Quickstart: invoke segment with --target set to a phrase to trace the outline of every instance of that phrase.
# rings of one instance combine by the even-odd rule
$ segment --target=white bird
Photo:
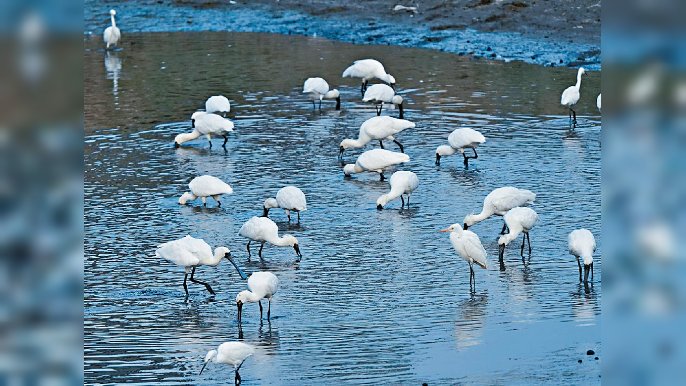
[[[391,191],[388,193],[381,196],[377,199],[377,209],[381,210],[388,202],[395,199],[399,196],[401,199],[401,210],[405,205],[405,201],[402,194],[407,194],[407,206],[409,210],[410,194],[417,188],[419,181],[417,176],[415,173],[408,171],[396,171],[390,178]]]
[[[382,181],[386,180],[383,174],[384,170],[398,164],[407,162],[411,159],[407,154],[394,152],[383,149],[372,149],[361,154],[357,159],[355,164],[349,164],[345,165],[343,170],[346,177],[348,177],[354,173],[359,173],[367,171],[379,173],[381,182]]]
[[[267,319],[270,320],[270,306],[273,295],[277,293],[279,285],[279,279],[271,272],[258,271],[253,273],[250,277],[247,282],[249,290],[241,291],[236,298],[236,303],[238,311],[238,322],[241,323],[242,317],[242,310],[243,304],[258,302],[260,313],[260,320],[262,319],[263,311],[261,300],[266,298],[268,301],[268,306]]]
[[[369,119],[362,123],[360,127],[357,139],[344,139],[340,144],[339,158],[341,158],[344,151],[349,148],[360,148],[364,146],[372,140],[378,140],[382,149],[384,148],[382,140],[387,139],[391,140],[399,146],[401,152],[405,152],[402,144],[395,139],[395,135],[407,129],[416,127],[415,123],[407,120],[394,118],[387,116],[377,116]]]
[[[290,223],[290,211],[294,211],[297,212],[298,219],[298,223],[300,223],[300,212],[307,210],[306,197],[302,190],[294,186],[287,186],[280,189],[277,193],[275,198],[269,198],[265,200],[263,210],[263,217],[268,217],[269,210],[272,208],[280,208],[284,209]]]
[[[293,246],[299,261],[302,257],[299,248],[298,241],[294,236],[290,235],[278,236],[278,227],[275,222],[267,217],[253,217],[243,224],[239,231],[239,235],[249,239],[247,246],[247,250],[250,258],[250,245],[252,241],[260,242],[261,244],[258,256],[262,258],[261,254],[265,243],[268,243],[277,246]]]
[[[362,60],[357,60],[343,72],[342,77],[353,77],[362,79],[361,92],[363,96],[367,88],[368,81],[372,79],[377,78],[387,83],[393,88],[396,82],[394,77],[389,74],[387,74],[383,66],[379,61],[372,59],[364,59]]]
[[[419,12],[418,11],[416,6],[405,6],[398,4],[399,5],[395,5],[395,7],[393,9],[394,12],[402,11],[406,11],[409,13],[417,14]]]
[[[601,94],[599,94],[597,98],[596,103],[598,110],[601,111]]]
[[[235,373],[235,384],[240,384],[241,380],[239,373],[240,368],[246,359],[254,354],[255,350],[253,346],[240,342],[226,342],[221,344],[220,344],[216,350],[211,350],[207,353],[202,367],[200,373],[201,375],[206,365],[210,362],[227,364],[233,366]]]
[[[363,102],[371,102],[379,106],[376,108],[377,116],[380,116],[383,107],[383,103],[392,104],[398,107],[399,111],[399,118],[404,119],[403,99],[400,95],[396,95],[394,89],[387,85],[383,84],[376,84],[369,87],[365,92],[363,98]]]
[[[225,147],[228,140],[228,133],[233,131],[234,125],[231,121],[216,114],[198,111],[194,113],[191,118],[192,126],[194,130],[190,133],[186,133],[180,134],[175,137],[174,144],[176,148],[185,142],[193,140],[203,135],[207,138],[210,148],[212,147],[211,139],[212,135],[218,136],[222,136],[224,140],[222,147]]]
[[[440,158],[443,156],[449,156],[459,151],[463,155],[465,168],[468,166],[468,159],[474,159],[479,158],[476,149],[478,146],[486,141],[485,137],[479,132],[470,128],[458,128],[451,132],[448,137],[448,141],[449,145],[440,145],[436,150],[436,165],[440,165]],[[467,156],[465,152],[466,148],[470,148],[474,151],[474,156]]]
[[[319,99],[319,109],[321,109],[321,105],[322,99],[336,99],[336,105],[335,110],[340,110],[340,94],[338,90],[334,89],[330,90],[327,82],[322,78],[317,77],[315,78],[309,78],[304,82],[303,89],[303,93],[309,94],[312,100],[313,108],[315,107],[315,101]]]
[[[111,25],[104,30],[103,35],[103,39],[106,44],[106,48],[109,49],[111,45],[117,45],[121,37],[120,29],[116,25],[115,18],[116,12],[113,8],[109,11],[111,20]]]
[[[183,286],[188,297],[187,280],[188,274],[191,273],[190,281],[196,283],[204,285],[211,294],[215,294],[209,284],[198,280],[194,278],[194,274],[197,267],[201,265],[210,266],[216,266],[220,263],[222,258],[228,259],[233,265],[241,277],[244,281],[247,277],[243,271],[238,267],[231,257],[230,250],[225,247],[216,247],[213,254],[210,246],[203,239],[196,239],[187,234],[184,238],[172,241],[159,245],[155,255],[159,258],[163,258],[175,264],[185,268],[185,273]]]
[[[205,104],[205,112],[210,113],[217,113],[225,117],[226,113],[230,112],[230,102],[225,96],[219,95],[217,96],[212,96],[208,98]]]
[[[474,232],[467,230],[463,230],[459,223],[456,223],[445,229],[440,230],[440,232],[450,232],[450,240],[453,247],[461,258],[468,262],[470,270],[470,287],[475,281],[473,266],[474,263],[487,270],[487,254],[479,238]]]
[[[188,185],[190,192],[185,192],[179,199],[179,205],[185,205],[188,200],[194,200],[200,196],[204,206],[206,206],[206,198],[211,197],[216,201],[219,207],[221,207],[220,196],[223,194],[232,194],[233,190],[231,186],[216,177],[208,175],[204,175],[193,178]]]
[[[593,235],[588,229],[578,229],[571,232],[568,237],[568,245],[570,254],[575,256],[578,264],[579,272],[579,282],[582,282],[582,270],[580,260],[580,258],[583,259],[584,269],[584,283],[587,283],[589,270],[591,271],[592,281],[593,279],[593,254],[596,249],[596,243]]]
[[[513,187],[502,187],[494,190],[485,197],[481,213],[476,215],[472,214],[466,216],[464,220],[464,229],[467,229],[474,224],[484,220],[493,215],[503,216],[510,210],[515,207],[528,205],[534,201],[536,196],[533,192],[524,189],[520,189]],[[507,227],[505,223],[501,232],[504,233]]]
[[[578,71],[577,76],[577,81],[575,85],[569,87],[564,90],[561,96],[561,105],[569,107],[569,115],[570,121],[574,124],[576,124],[576,111],[572,108],[576,105],[580,98],[580,94],[581,78],[584,73],[585,75],[585,70],[582,66]]]
[[[538,215],[533,209],[526,207],[515,207],[508,211],[504,216],[504,221],[509,231],[507,234],[503,235],[498,239],[499,249],[499,259],[502,260],[503,258],[505,247],[512,241],[517,238],[520,233],[524,233],[520,253],[523,257],[525,241],[528,241],[529,250],[529,254],[531,254],[531,248],[529,231],[533,228],[538,219]]]

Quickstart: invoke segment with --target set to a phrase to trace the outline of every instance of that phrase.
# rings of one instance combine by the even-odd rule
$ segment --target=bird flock
[[[343,71],[342,77],[360,78],[362,101],[374,105],[376,114],[361,124],[357,139],[346,138],[340,142],[338,158],[342,161],[345,150],[362,148],[372,141],[378,141],[380,148],[364,151],[353,163],[343,164],[343,174],[347,179],[353,174],[366,172],[377,173],[382,181],[386,180],[384,172],[411,160],[395,136],[417,126],[404,118],[404,98],[396,93],[396,80],[379,61],[372,59],[357,60]],[[530,256],[532,251],[530,233],[539,219],[538,215],[531,207],[537,195],[529,190],[508,186],[495,189],[486,196],[480,213],[466,215],[461,223],[455,223],[439,231],[449,233],[449,240],[457,255],[468,263],[470,291],[474,291],[476,285],[474,265],[488,269],[487,253],[478,235],[468,228],[493,216],[503,216],[503,226],[498,242],[498,256],[502,269],[506,247],[522,233],[520,252],[523,260],[526,246]],[[213,249],[204,240],[187,235],[185,237],[160,244],[155,252],[156,256],[184,268],[183,288],[187,297],[189,293],[187,281],[202,285],[209,294],[216,294],[210,284],[194,277],[199,266],[217,266],[225,259],[230,262],[241,279],[246,280],[247,288],[236,295],[237,321],[241,325],[243,306],[247,303],[258,303],[261,321],[263,317],[262,299],[267,302],[267,321],[271,316],[271,300],[279,290],[279,279],[270,271],[257,271],[247,275],[234,260],[229,248],[222,246]],[[307,210],[306,194],[296,186],[287,186],[279,189],[274,197],[266,198],[262,205],[262,216],[249,218],[241,227],[238,234],[247,240],[246,250],[250,261],[252,243],[259,244],[258,256],[262,260],[265,243],[277,247],[292,247],[299,262],[302,256],[296,236],[285,234],[280,236],[277,224],[268,217],[271,209],[283,209],[289,223],[293,212],[297,215],[297,224],[301,222],[300,213]],[[212,148],[212,137],[222,137],[224,149],[235,124],[225,116],[230,112],[230,100],[224,96],[218,95],[207,98],[204,111],[194,111],[191,116],[191,132],[177,134],[174,140],[174,148],[203,136]],[[459,152],[463,156],[464,167],[469,167],[469,159],[478,159],[477,148],[487,140],[480,132],[470,128],[457,128],[447,136],[447,145],[439,145],[435,152],[435,165],[440,165],[441,159]],[[208,198],[212,198],[217,207],[221,207],[221,196],[233,194],[233,189],[229,184],[214,176],[202,175],[193,178],[188,185],[189,191],[182,194],[178,200],[179,205],[185,205],[199,198],[206,207]],[[593,235],[588,229],[577,229],[568,234],[569,253],[576,257],[579,271],[579,282],[583,282],[587,291],[589,272],[593,281],[593,255],[597,246]],[[239,371],[244,361],[255,353],[255,347],[241,342],[225,342],[207,353],[200,374],[210,362],[233,365],[236,385],[241,382]],[[380,196],[376,202],[377,209],[382,211],[391,200],[401,199],[401,210],[410,206],[410,197],[419,185],[419,177],[413,171],[399,170],[390,176],[390,191]],[[313,108],[321,109],[323,100],[335,100],[335,110],[341,110],[341,94],[319,76],[305,79],[302,92],[311,100]],[[574,109],[580,98],[581,79],[586,70],[579,67],[576,84],[565,89],[561,96],[561,104],[569,109],[570,125],[576,126],[576,113]],[[115,21],[116,10],[110,10],[111,25],[105,29],[103,36],[107,51],[118,44],[122,35]],[[384,106],[398,110],[398,118],[381,115]],[[399,149],[399,153],[384,148],[384,141],[392,141]],[[368,85],[375,78],[385,83]],[[601,94],[597,98],[597,108],[601,108]]]

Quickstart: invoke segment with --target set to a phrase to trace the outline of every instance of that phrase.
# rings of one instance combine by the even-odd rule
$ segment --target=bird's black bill
[[[180,144],[176,142],[174,144],[174,148],[179,148],[180,146]]]
[[[192,123],[191,127],[194,128],[195,128],[195,119],[192,119],[191,122]]]
[[[399,111],[399,119],[404,119],[404,112],[403,103],[402,103],[398,105]]]
[[[264,207],[263,209],[263,213],[262,217],[268,217],[269,209],[269,208]]]
[[[384,207],[380,204],[377,205],[377,210],[382,210],[383,208]]]
[[[243,280],[247,280],[248,277],[244,271],[238,267],[238,266],[232,258],[231,259],[230,253],[227,253],[225,256],[232,264],[240,276]]]
[[[296,253],[299,258],[302,258],[302,255],[300,251],[298,243],[297,245],[296,243],[293,247]]]
[[[339,96],[337,99],[336,97],[336,105],[335,110],[340,110],[341,108],[341,101]]]
[[[395,92],[395,83],[391,83],[390,86]]]
[[[200,371],[199,375],[201,375],[204,369],[209,361],[208,361],[204,363]]]
[[[463,223],[463,230],[467,230],[469,226],[465,223],[464,225]]]
[[[243,303],[241,302],[237,302],[237,319],[238,323],[241,323],[242,315],[242,311]]]

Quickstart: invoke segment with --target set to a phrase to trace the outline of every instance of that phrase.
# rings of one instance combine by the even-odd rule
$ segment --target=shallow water
[[[571,230],[583,226],[600,235],[600,118],[594,105],[601,81],[598,72],[584,78],[577,130],[570,132],[565,109],[558,105],[561,90],[575,82],[575,70],[476,60],[427,50],[380,46],[356,46],[319,39],[256,34],[221,33],[129,34],[121,50],[106,56],[96,38],[85,40],[85,247],[85,383],[194,384],[232,382],[232,371],[214,363],[198,376],[205,353],[223,341],[239,339],[258,347],[258,353],[240,369],[244,384],[392,383],[397,384],[528,384],[565,380],[574,384],[600,383],[601,240],[597,241],[594,287],[587,294],[579,284],[576,262],[567,252],[566,237]],[[407,102],[406,117],[418,126],[397,136],[412,160],[401,169],[417,172],[421,183],[408,210],[398,211],[399,201],[391,202],[385,211],[375,210],[375,199],[389,189],[376,175],[359,174],[345,181],[336,155],[340,140],[355,136],[361,123],[375,114],[373,108],[360,102],[358,81],[339,77],[352,60],[372,56],[387,64]],[[470,294],[468,265],[452,251],[447,235],[436,231],[479,211],[485,194],[505,184],[526,188],[538,193],[534,207],[541,219],[530,235],[534,253],[522,264],[518,239],[507,248],[504,271],[498,270],[497,236],[503,221],[495,217],[473,227],[489,253],[489,270],[476,270],[476,291]],[[248,272],[266,268],[279,276],[282,285],[272,304],[272,321],[260,323],[257,305],[246,305],[241,332],[236,321],[235,295],[246,286],[228,263],[198,269],[198,278],[208,281],[218,294],[210,297],[203,287],[189,283],[190,298],[183,298],[183,270],[154,257],[155,245],[189,234],[230,248],[238,263]],[[244,239],[236,235],[243,221],[260,214],[262,201],[289,183],[301,187],[308,197],[308,210],[302,213],[302,226],[288,225],[282,210],[271,210],[281,230],[298,237],[304,257],[297,265],[291,248],[264,247],[265,260],[248,262]],[[219,93],[229,96],[236,129],[224,152],[218,139],[211,150],[203,139],[179,149],[172,147],[174,135],[189,130],[189,116],[208,96]],[[224,197],[222,208],[177,205],[190,178],[207,172],[231,183],[236,193]],[[441,167],[434,166],[436,146],[446,143],[449,131],[461,126],[476,128],[488,138],[467,170],[459,156],[443,158]],[[319,113],[300,93],[304,78],[321,75],[342,92],[343,110],[337,113],[329,101]],[[363,149],[345,152],[350,163]],[[600,361],[586,356],[586,349],[595,349]]]

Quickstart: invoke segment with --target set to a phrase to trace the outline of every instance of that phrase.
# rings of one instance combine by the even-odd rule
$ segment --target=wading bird
[[[593,281],[593,254],[596,248],[596,243],[593,235],[588,229],[578,229],[571,232],[568,237],[568,245],[570,254],[575,256],[578,264],[579,274],[579,282],[582,282],[582,271],[580,259],[583,259],[584,269],[584,275],[583,282],[587,284],[589,271],[591,272],[591,278]]]
[[[120,29],[116,25],[115,18],[116,12],[113,8],[108,12],[110,13],[111,25],[104,30],[103,35],[103,39],[106,44],[106,49],[110,49],[110,45],[117,45],[121,37]]]
[[[233,190],[231,186],[216,177],[208,175],[204,175],[193,178],[188,185],[190,192],[185,192],[179,199],[179,205],[185,205],[188,200],[194,200],[200,197],[203,203],[203,206],[206,206],[206,198],[211,197],[216,201],[218,206],[221,207],[220,196],[223,194],[232,194]]]
[[[303,89],[303,93],[309,94],[312,100],[313,110],[315,107],[315,101],[319,100],[319,109],[321,109],[321,104],[323,99],[335,99],[336,103],[335,110],[340,110],[341,105],[340,94],[337,89],[330,90],[327,82],[322,78],[316,77],[318,78],[309,78],[304,82]]]
[[[472,214],[465,217],[464,222],[464,228],[465,230],[477,223],[484,220],[493,215],[502,216],[510,210],[515,207],[528,205],[534,201],[536,196],[534,193],[528,190],[511,187],[502,187],[494,190],[485,197],[481,213],[476,215]],[[501,234],[507,229],[507,224],[504,224]]]
[[[339,152],[339,160],[345,150],[351,148],[360,148],[364,146],[372,140],[378,140],[381,148],[384,149],[383,140],[386,139],[391,140],[399,146],[401,152],[405,152],[402,144],[394,138],[395,135],[407,129],[416,127],[414,123],[410,121],[402,119],[398,119],[387,116],[377,116],[369,119],[362,123],[360,127],[357,139],[345,139],[340,143]]]
[[[300,223],[300,212],[307,210],[306,197],[302,190],[294,186],[287,186],[280,189],[277,193],[275,198],[269,198],[265,200],[263,210],[263,217],[268,217],[269,211],[272,208],[280,208],[284,209],[289,222],[291,219],[290,212],[294,210],[297,214],[297,222]]]
[[[468,262],[470,270],[470,289],[473,283],[475,287],[475,276],[473,268],[473,264],[476,264],[485,269],[487,269],[487,254],[479,238],[474,232],[467,230],[463,230],[459,223],[456,223],[445,229],[440,230],[440,232],[450,232],[450,240],[453,247],[459,256],[463,259]]]
[[[486,141],[485,137],[479,132],[470,128],[458,128],[449,134],[448,141],[449,145],[440,145],[436,150],[436,165],[440,165],[440,160],[442,156],[450,156],[459,151],[463,155],[465,168],[468,166],[468,160],[479,158],[476,149],[478,146]],[[469,148],[473,149],[474,156],[468,156],[464,151]]]
[[[404,118],[403,99],[400,95],[396,95],[394,89],[387,85],[383,84],[376,84],[369,87],[365,92],[363,97],[363,101],[375,104],[377,116],[380,116],[384,103],[397,106],[399,113],[398,118],[402,119]]]
[[[509,231],[507,234],[503,235],[498,239],[499,249],[499,260],[503,259],[505,247],[521,233],[523,233],[523,238],[520,253],[523,257],[525,241],[528,241],[529,253],[531,255],[531,248],[529,231],[533,228],[538,219],[538,215],[533,209],[526,207],[515,207],[507,212],[504,216],[504,221]]]
[[[198,280],[194,278],[194,274],[197,267],[201,265],[210,266],[217,266],[223,257],[230,261],[241,277],[244,281],[247,277],[243,271],[238,267],[231,257],[229,249],[225,247],[217,247],[213,254],[210,246],[203,239],[197,239],[188,235],[183,238],[159,245],[155,255],[159,258],[162,258],[185,268],[185,272],[183,286],[187,297],[188,295],[187,282],[188,274],[191,273],[190,281],[195,283],[204,285],[208,292],[214,295],[215,293],[209,284]]]
[[[388,193],[381,196],[377,199],[377,209],[381,210],[390,201],[400,197],[401,199],[401,210],[405,205],[405,201],[402,194],[407,194],[407,206],[409,210],[410,197],[411,193],[417,188],[419,181],[417,176],[415,173],[408,171],[397,171],[390,178],[391,191]]]
[[[225,96],[219,95],[217,96],[212,96],[208,98],[205,104],[205,112],[209,113],[213,113],[221,115],[225,117],[228,112],[230,112],[230,102]]]
[[[372,79],[377,78],[394,87],[396,82],[394,77],[389,74],[387,74],[383,66],[379,61],[372,59],[365,59],[361,60],[357,60],[343,72],[342,77],[362,78],[361,93],[363,96],[368,86],[368,81]]]
[[[243,304],[257,302],[260,310],[260,320],[262,320],[263,312],[261,301],[263,299],[268,299],[268,306],[267,319],[270,320],[270,306],[273,295],[277,293],[279,285],[279,280],[273,273],[269,272],[258,271],[253,273],[248,280],[247,283],[249,290],[241,291],[236,298],[236,302],[238,313],[238,323],[241,323],[242,319],[242,310]]]
[[[395,165],[402,163],[409,162],[410,158],[407,154],[394,152],[383,149],[372,149],[361,154],[357,159],[355,164],[349,164],[345,165],[343,170],[346,177],[348,177],[354,173],[359,173],[367,171],[379,173],[381,182],[385,180],[383,173],[385,170]]]
[[[233,131],[234,125],[231,121],[217,114],[202,112],[198,111],[193,114],[191,119],[193,131],[189,133],[183,133],[176,136],[174,142],[175,147],[177,148],[182,144],[204,135],[208,140],[210,149],[212,147],[211,136],[221,136],[225,139],[222,145],[224,148],[228,140],[228,133]]]
[[[216,350],[211,350],[207,353],[202,367],[200,373],[201,375],[206,365],[210,362],[232,365],[235,373],[235,384],[237,385],[241,383],[241,378],[239,374],[240,368],[246,359],[254,354],[255,350],[253,346],[240,342],[227,342],[220,344]]]
[[[261,259],[262,257],[261,253],[265,243],[268,243],[277,246],[291,246],[295,251],[299,261],[302,257],[299,248],[298,240],[293,235],[285,235],[281,237],[278,236],[278,227],[275,222],[267,217],[253,217],[243,224],[239,231],[239,235],[249,239],[247,246],[247,250],[250,258],[250,245],[253,240],[261,244],[258,255]]]
[[[585,74],[585,70],[582,66],[578,71],[577,76],[577,81],[575,85],[569,87],[564,90],[561,96],[561,105],[567,106],[569,110],[569,114],[570,122],[575,125],[577,123],[576,118],[576,113],[574,107],[580,99],[580,93],[581,79],[583,74]]]

